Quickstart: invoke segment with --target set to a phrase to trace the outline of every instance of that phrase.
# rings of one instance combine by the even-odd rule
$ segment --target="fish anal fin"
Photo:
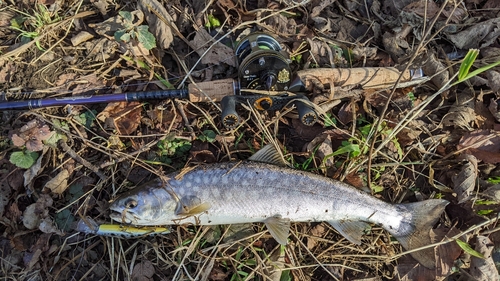
[[[283,245],[286,245],[288,241],[287,242],[288,238],[290,229],[290,221],[291,220],[282,218],[279,216],[273,216],[275,217],[270,217],[265,220],[264,222],[266,225],[268,230],[275,240],[279,243]]]
[[[183,196],[178,202],[178,204],[176,209],[175,214],[179,216],[187,216],[194,215],[202,213],[206,211],[210,208],[210,204],[202,202],[201,199],[195,196]]]
[[[258,151],[248,159],[250,161],[261,162],[275,165],[280,166],[289,166],[289,163],[286,162],[281,154],[276,148],[273,144],[268,144]]]
[[[351,242],[358,245],[361,244],[361,240],[363,235],[366,230],[370,228],[369,224],[365,222],[360,221],[338,220],[333,221],[328,221],[335,229],[347,239]]]

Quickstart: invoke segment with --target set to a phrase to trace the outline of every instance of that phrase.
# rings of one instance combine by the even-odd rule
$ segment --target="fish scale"
[[[401,204],[391,204],[378,199],[345,183],[307,172],[280,166],[273,159],[272,164],[249,161],[222,163],[199,166],[185,173],[176,172],[167,176],[170,180],[164,182],[158,178],[120,196],[111,204],[111,217],[117,221],[135,225],[161,225],[184,224],[211,225],[264,222],[275,239],[282,244],[286,244],[291,222],[313,222],[326,221],[353,243],[360,244],[364,230],[372,223],[380,225],[395,237],[405,249],[415,249],[430,244],[429,230],[438,219],[448,201],[433,199],[420,202]],[[415,258],[426,267],[434,267],[434,253],[432,248],[412,253]],[[268,150],[255,154],[250,160],[260,159],[264,156],[274,159]]]

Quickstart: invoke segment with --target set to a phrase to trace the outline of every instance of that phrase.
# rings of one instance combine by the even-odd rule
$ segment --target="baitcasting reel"
[[[265,33],[252,33],[241,40],[237,46],[235,52],[238,59],[239,67],[238,71],[240,87],[242,89],[249,89],[273,91],[285,91],[290,90],[291,76],[290,61],[277,40]],[[231,129],[235,128],[239,123],[239,117],[236,112],[236,105],[239,103],[248,103],[258,110],[280,110],[293,99],[297,108],[301,122],[306,125],[311,126],[316,122],[317,116],[316,112],[307,105],[308,100],[304,95],[298,94],[291,94],[285,93],[277,95],[271,95],[259,94],[226,96],[221,100],[222,114],[222,121],[225,127]]]
[[[276,91],[284,91],[288,90],[289,83],[291,79],[291,70],[289,65],[289,61],[278,42],[272,37],[263,33],[252,33],[241,40],[236,49],[236,55],[238,59],[239,67],[239,71],[240,87],[252,89]]]

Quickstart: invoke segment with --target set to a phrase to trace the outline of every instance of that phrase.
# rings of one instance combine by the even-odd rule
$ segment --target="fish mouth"
[[[123,211],[119,211],[117,210],[111,209],[110,218],[120,223],[130,224],[134,222],[136,219],[134,215],[128,211],[127,210]]]

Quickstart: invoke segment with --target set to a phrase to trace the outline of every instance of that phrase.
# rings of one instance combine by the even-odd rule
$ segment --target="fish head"
[[[163,189],[158,189],[154,183],[150,186],[144,185],[124,193],[111,202],[110,208],[111,212],[110,217],[114,220],[120,223],[139,225],[161,225],[172,224],[172,221],[175,217],[175,210],[177,206],[177,199]]]

